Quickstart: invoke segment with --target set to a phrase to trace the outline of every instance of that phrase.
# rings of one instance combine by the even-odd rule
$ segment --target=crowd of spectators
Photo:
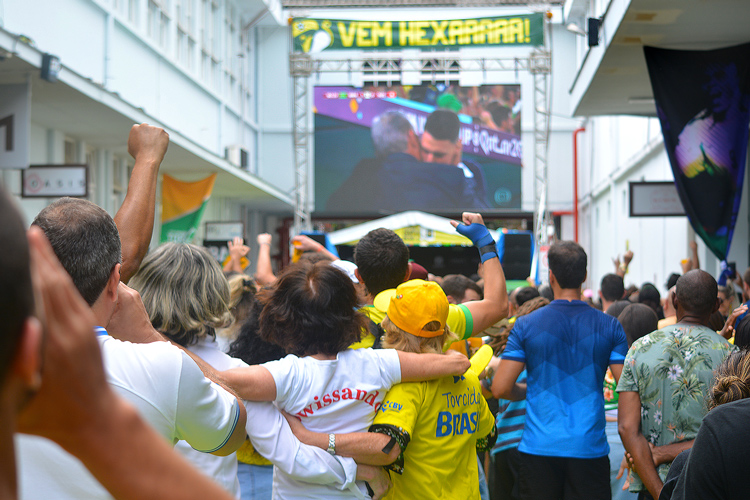
[[[409,258],[409,249],[395,232],[380,227],[358,241],[352,262],[342,260],[323,245],[304,235],[294,237],[295,262],[282,270],[273,270],[270,234],[259,235],[257,262],[246,261],[249,248],[241,238],[228,242],[229,259],[221,265],[202,246],[167,242],[149,251],[157,173],[169,143],[165,131],[144,124],[133,127],[127,144],[136,161],[125,201],[114,218],[91,202],[63,197],[41,211],[27,232],[9,194],[0,191],[0,296],[5,318],[0,356],[3,474],[1,498],[301,499],[305,498],[576,499],[747,498],[750,487],[740,474],[722,465],[737,463],[750,438],[741,420],[750,414],[750,319],[746,318],[750,273],[722,287],[700,267],[695,244],[679,275],[670,276],[664,299],[652,282],[626,289],[624,279],[634,254],[628,250],[600,280],[598,299],[584,289],[589,257],[578,243],[560,240],[549,247],[549,275],[544,284],[508,289],[495,242],[479,213],[465,213],[452,226],[479,250],[481,280],[461,275],[435,276]]]

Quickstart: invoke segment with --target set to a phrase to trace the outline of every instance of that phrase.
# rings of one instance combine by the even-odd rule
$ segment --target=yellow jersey
[[[403,461],[402,474],[391,474],[392,486],[384,499],[450,499],[463,500],[480,498],[477,477],[477,443],[487,444],[484,439],[495,431],[494,419],[482,394],[477,375],[470,371],[462,376],[450,376],[431,381],[399,384],[390,389],[374,420],[371,431],[382,432],[397,438],[403,450]]]

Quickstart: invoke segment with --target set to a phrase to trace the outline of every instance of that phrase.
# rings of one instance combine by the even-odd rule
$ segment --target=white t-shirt
[[[206,475],[238,499],[240,498],[240,486],[237,476],[237,458],[236,453],[221,457],[197,451],[185,441],[179,441],[174,449]],[[239,359],[233,358],[222,352],[217,341],[209,337],[204,337],[195,344],[187,347],[188,350],[202,359],[216,370],[222,371],[240,367],[249,366]]]
[[[395,350],[348,349],[337,354],[336,360],[320,360],[310,357],[299,358],[293,355],[263,365],[273,376],[277,390],[276,402],[279,408],[300,417],[306,428],[316,432],[333,433],[366,432],[390,387],[401,381],[401,372],[398,354]],[[296,480],[277,467],[274,472],[274,498],[292,499],[311,498],[354,498],[359,496],[350,491],[342,491],[334,486],[326,485],[313,486]],[[360,491],[366,491],[364,484],[360,484]]]
[[[136,407],[142,417],[172,445],[183,438],[197,448],[210,451],[220,448],[234,431],[239,415],[239,404],[233,396],[222,388],[206,379],[196,364],[181,350],[167,343],[135,344],[120,341],[106,335],[99,335],[99,340],[108,381],[118,394]],[[56,444],[43,438],[17,434],[15,439],[18,468],[20,497],[26,500],[49,500],[108,499],[112,498],[75,457],[71,456]]]

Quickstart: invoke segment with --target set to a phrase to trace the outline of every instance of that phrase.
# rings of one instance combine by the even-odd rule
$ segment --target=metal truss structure
[[[421,75],[422,81],[427,82],[456,80],[461,72],[527,71],[533,75],[534,85],[534,160],[535,220],[535,232],[538,245],[547,242],[547,226],[549,222],[547,207],[547,159],[549,128],[549,77],[551,69],[551,53],[543,48],[534,50],[527,58],[472,58],[449,52],[429,52],[417,57],[402,57],[393,53],[373,53],[358,59],[340,59],[323,56],[316,57],[302,53],[290,53],[290,73],[294,80],[293,125],[295,168],[295,208],[294,231],[309,229],[311,224],[308,196],[310,189],[308,182],[311,165],[309,142],[312,135],[310,111],[309,78],[312,74],[330,73],[361,73],[364,81],[398,82],[404,72]]]

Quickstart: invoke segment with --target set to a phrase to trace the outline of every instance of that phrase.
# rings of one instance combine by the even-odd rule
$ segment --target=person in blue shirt
[[[577,243],[562,241],[551,246],[549,252],[549,282],[556,299],[547,306],[517,320],[511,333],[493,382],[493,393],[495,397],[513,400],[527,399],[526,424],[519,448],[519,494],[521,499],[585,499],[589,500],[610,499],[608,447],[605,430],[604,400],[602,388],[605,373],[608,367],[618,381],[627,350],[625,333],[616,318],[604,314],[581,301],[581,287],[586,277],[587,255]],[[527,372],[526,384],[517,383],[517,379],[525,368]]]

